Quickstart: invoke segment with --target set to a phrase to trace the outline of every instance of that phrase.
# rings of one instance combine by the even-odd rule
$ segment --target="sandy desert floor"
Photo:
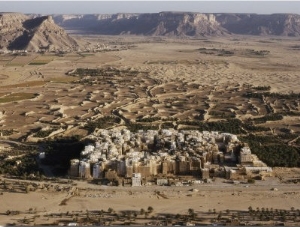
[[[130,210],[138,212],[142,209],[146,210],[149,206],[153,207],[153,211],[150,215],[173,214],[188,214],[188,209],[192,209],[197,213],[212,211],[225,213],[227,209],[232,210],[247,211],[250,205],[254,209],[272,209],[287,210],[299,208],[300,194],[298,185],[290,184],[281,184],[277,178],[269,178],[265,181],[261,181],[253,185],[243,184],[237,185],[222,183],[223,180],[219,179],[211,184],[205,184],[179,187],[155,186],[131,187],[112,187],[89,184],[81,181],[73,181],[73,187],[79,188],[79,194],[70,198],[70,190],[55,191],[54,189],[57,184],[53,184],[52,189],[38,189],[34,192],[24,193],[17,193],[5,192],[1,195],[0,224],[15,223],[20,223],[25,218],[30,219],[35,216],[34,223],[39,224],[52,223],[56,220],[61,220],[57,217],[49,220],[44,216],[48,214],[53,214],[78,212],[98,210],[102,210],[106,211],[110,208],[119,213]],[[8,210],[21,212],[17,215],[4,215]],[[65,205],[60,205],[65,198],[69,198]],[[157,195],[157,191],[164,195],[164,198]],[[61,184],[60,188],[71,186]],[[40,182],[40,185],[48,183]],[[28,211],[35,211],[33,214]],[[274,188],[278,189],[276,191],[272,190]]]

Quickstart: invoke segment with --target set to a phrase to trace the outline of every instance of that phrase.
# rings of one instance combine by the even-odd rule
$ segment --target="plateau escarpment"
[[[224,35],[229,33],[223,28],[222,28],[216,20],[214,14],[188,13],[160,12],[162,13],[132,14],[123,14],[101,15],[75,15],[71,16],[69,15],[65,16],[61,15],[54,16],[55,22],[66,29],[73,29],[89,31],[100,34],[113,35],[127,34],[136,35],[172,36],[193,36],[216,35]]]
[[[290,36],[299,36],[300,32],[300,16],[295,14],[276,14],[268,15],[246,14],[220,14],[216,16],[216,20],[220,23],[222,27],[234,34],[251,35],[267,35]]]
[[[4,13],[0,15],[0,24],[1,28],[0,35],[0,49],[19,50],[37,51],[44,50],[70,50],[74,49],[79,46],[76,41],[72,38],[60,27],[55,24],[51,16],[45,16],[41,17],[31,18],[22,14],[16,13]]]
[[[168,36],[183,36],[187,37],[212,36],[221,36],[230,34],[253,35],[268,35],[291,36],[300,36],[300,16],[295,14],[275,14],[269,15],[247,14],[235,14],[217,13],[213,14],[207,13],[173,12],[162,12],[160,13],[134,14],[126,13],[97,15],[99,14],[87,15],[53,15],[54,19],[57,24],[68,30],[77,30],[77,32],[87,32],[108,35],[118,35],[122,34],[141,35]]]

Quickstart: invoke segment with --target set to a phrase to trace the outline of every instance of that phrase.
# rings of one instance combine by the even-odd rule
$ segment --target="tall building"
[[[132,178],[132,185],[133,187],[137,186],[141,186],[141,174],[139,173],[133,173]]]

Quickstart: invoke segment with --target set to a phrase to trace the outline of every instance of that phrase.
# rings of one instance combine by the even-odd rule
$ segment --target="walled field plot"
[[[261,132],[273,130],[280,133],[283,128],[292,128],[296,133],[300,132],[298,125],[299,97],[291,95],[280,96],[281,92],[289,95],[289,91],[300,92],[298,84],[298,74],[300,67],[298,63],[296,53],[290,53],[289,49],[292,42],[288,39],[275,45],[276,41],[262,43],[253,37],[236,41],[229,39],[216,39],[209,43],[204,40],[165,40],[161,42],[124,37],[115,39],[104,37],[101,41],[109,43],[123,43],[135,45],[135,48],[123,50],[106,52],[94,52],[89,55],[77,53],[64,53],[60,55],[49,54],[24,56],[1,55],[0,59],[9,61],[20,65],[13,67],[5,67],[3,72],[2,87],[6,92],[33,93],[26,89],[32,89],[40,95],[35,99],[24,100],[13,105],[9,102],[2,103],[2,108],[7,112],[1,117],[7,129],[13,129],[17,124],[19,128],[27,117],[29,122],[36,120],[35,127],[45,124],[80,125],[84,128],[88,121],[92,122],[100,117],[113,116],[121,119],[119,125],[126,127],[130,123],[134,123],[138,127],[153,125],[164,128],[169,127],[182,128],[186,127],[199,128],[203,122],[214,122],[224,120],[238,120],[250,122],[260,127]],[[272,114],[278,114],[284,117],[280,120],[274,119]],[[17,117],[14,122],[9,121],[10,113]],[[23,125],[19,133],[25,132],[27,125]],[[68,74],[76,69],[81,69],[74,75]],[[58,105],[59,109],[53,109],[51,105]],[[229,56],[228,50],[235,50]],[[28,65],[33,61],[38,65]],[[22,120],[18,121],[17,116],[21,116]],[[213,54],[205,53],[212,50]],[[274,66],[274,71],[268,70]],[[287,119],[289,124],[284,125]],[[285,71],[287,66],[290,71]]]
[[[0,86],[0,87],[4,89],[7,88],[5,89],[13,88],[17,88],[32,87],[41,86],[47,83],[44,81],[29,81],[27,82],[17,84],[2,86]]]
[[[3,80],[8,79],[8,76],[3,74],[0,74],[0,81]]]
[[[4,97],[3,96],[7,95],[7,93],[1,92],[0,94],[0,98]]]
[[[10,62],[16,57],[12,55],[8,55],[6,54],[4,55],[0,55],[0,65],[3,65],[4,66]]]
[[[14,58],[9,62],[5,65],[8,66],[23,66],[28,64],[38,56],[35,54],[29,54],[31,55],[27,54],[29,55],[23,55],[25,56],[19,55]]]
[[[47,64],[53,60],[54,60],[55,56],[53,55],[39,55],[39,56],[32,60],[29,64],[30,65],[43,65]]]
[[[66,53],[68,54],[64,54],[57,58],[57,60],[65,60],[72,61],[76,61],[84,57],[77,53]]]
[[[121,61],[122,59],[122,57],[118,56],[118,53],[113,54],[115,52],[110,53],[100,53],[79,55],[82,57],[75,61],[79,64],[107,64],[111,62]]]
[[[35,97],[36,95],[32,93],[15,93],[11,94],[5,95],[0,98],[0,103],[5,103],[18,101],[26,99],[31,99]]]
[[[72,77],[60,76],[62,77],[58,77],[48,78],[49,82],[56,83],[70,83],[77,80],[79,78],[73,77]]]

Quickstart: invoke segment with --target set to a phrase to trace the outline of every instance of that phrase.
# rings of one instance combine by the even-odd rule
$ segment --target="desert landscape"
[[[299,91],[297,80],[299,67],[298,62],[298,51],[292,48],[298,42],[293,39],[274,40],[251,37],[236,39],[212,38],[200,40],[185,40],[163,39],[157,42],[154,38],[117,37],[110,37],[105,44],[108,49],[99,52],[75,53],[67,53],[62,56],[53,53],[17,55],[2,55],[1,84],[2,130],[15,130],[9,137],[19,139],[25,135],[25,140],[34,140],[31,130],[39,128],[52,127],[61,128],[65,125],[68,129],[57,133],[69,134],[84,133],[79,126],[102,117],[113,115],[120,115],[125,122],[136,122],[143,118],[161,118],[166,120],[176,118],[181,121],[206,120],[204,121],[232,118],[241,120],[252,119],[271,114],[284,114],[284,121],[266,122],[259,125],[276,130],[286,127],[295,131],[299,131],[297,123],[299,116],[294,116],[288,112],[298,113],[297,100],[290,100],[288,96],[292,92],[296,95]],[[284,94],[288,97],[279,98],[267,96],[262,100],[258,97],[246,96],[246,93],[253,92],[264,93],[258,89],[264,86],[267,92]],[[99,38],[93,38],[87,37],[88,42],[94,41],[96,46],[99,40],[105,43],[105,37]],[[96,76],[88,76],[92,70],[96,70]],[[226,50],[232,54],[221,54]],[[79,72],[79,69],[86,69],[86,72]]]
[[[226,225],[280,225],[284,223],[290,226],[296,226],[299,221],[299,194],[298,185],[282,183],[277,180],[270,179],[253,185],[245,184],[235,185],[219,181],[209,184],[177,187],[159,186],[125,187],[113,187],[90,184],[82,181],[62,182],[44,182],[2,179],[0,187],[2,191],[1,200],[3,205],[0,211],[2,224],[31,225],[66,225],[70,223],[75,223],[91,225],[99,224],[104,225],[197,225],[209,225],[213,224]],[[293,174],[299,174],[299,170],[290,170]],[[279,172],[287,172],[280,169]],[[7,189],[4,189],[4,181]]]
[[[0,55],[0,196],[1,200],[0,225],[66,225],[76,223],[94,225],[242,225],[299,225],[299,219],[300,137],[299,41],[299,37],[267,35],[257,35],[230,34],[219,28],[217,36],[171,37],[155,33],[150,36],[142,36],[125,34],[116,36],[78,33],[69,35],[55,26],[56,18],[46,17],[40,20],[30,18],[25,31],[36,32],[36,26],[47,31],[39,30],[30,41],[29,50],[11,50],[4,48]],[[190,183],[185,186],[165,186],[117,187],[97,184],[93,179],[70,178],[67,174],[71,158],[78,158],[83,148],[100,129],[127,129],[133,132],[140,130],[160,130],[169,128],[178,130],[220,131],[235,134],[251,148],[252,152],[273,169],[272,176],[253,182],[242,181],[237,182],[216,178],[209,183]],[[54,150],[55,155],[41,163],[37,157],[41,151],[50,156]],[[52,45],[47,49],[38,47],[48,45],[44,38],[52,39]],[[28,19],[14,15],[14,22]],[[54,44],[66,42],[65,48]],[[17,39],[11,45],[20,45]],[[3,37],[1,47],[6,45]],[[62,42],[57,37],[60,33]]]

